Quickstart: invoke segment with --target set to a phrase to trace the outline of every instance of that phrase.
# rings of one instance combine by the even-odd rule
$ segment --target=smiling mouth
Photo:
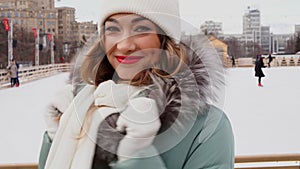
[[[144,57],[138,56],[116,56],[116,58],[119,63],[126,64],[133,64],[137,62],[143,58]]]

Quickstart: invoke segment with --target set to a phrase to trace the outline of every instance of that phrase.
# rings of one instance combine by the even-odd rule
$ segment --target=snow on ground
[[[257,78],[255,78],[253,68],[241,68],[227,69],[227,73],[226,78],[227,84],[223,108],[227,114],[231,121],[235,135],[236,155],[263,154],[300,153],[300,137],[299,133],[300,125],[299,121],[300,117],[299,97],[300,95],[300,67],[283,67],[281,68],[268,68],[264,69],[266,76],[263,80],[264,87],[257,87]],[[22,85],[18,88],[0,89],[0,107],[1,111],[0,126],[1,139],[0,140],[0,164],[7,163],[26,163],[37,162],[43,134],[45,127],[43,116],[50,99],[57,90],[64,85],[68,77],[68,73],[58,75]]]
[[[299,102],[300,92],[300,67],[284,67],[280,68],[266,68],[263,70],[266,76],[262,81],[264,87],[257,87],[257,78],[255,78],[253,68],[245,68],[229,69],[228,71],[225,104],[225,110],[231,120],[234,129],[236,142],[236,154],[240,155],[251,154],[267,154],[290,153],[300,153],[300,137],[299,133],[300,125],[300,106]]]
[[[45,112],[50,99],[57,90],[62,87],[68,78],[67,72],[59,75],[54,76],[24,84],[21,84],[19,88],[0,89],[0,110],[1,114],[0,123],[0,164],[7,163],[28,163],[37,162],[43,134],[45,127],[43,112]]]

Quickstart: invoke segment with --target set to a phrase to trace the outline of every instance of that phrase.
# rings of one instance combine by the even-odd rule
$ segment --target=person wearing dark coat
[[[272,66],[270,65],[273,60],[272,55],[270,53],[268,56],[268,67],[270,68]]]
[[[231,59],[232,59],[232,67],[235,67],[235,57],[233,55]]]
[[[267,67],[264,65],[263,58],[262,59],[261,55],[258,55],[255,62],[255,76],[258,77],[258,86],[261,87],[263,86],[261,82],[261,78],[266,76],[264,74],[263,72],[262,69],[263,68]]]

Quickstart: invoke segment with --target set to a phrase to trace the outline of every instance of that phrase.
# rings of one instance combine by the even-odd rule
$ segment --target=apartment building
[[[0,0],[0,19],[9,18],[13,23],[15,31],[22,30],[29,32],[34,28],[38,29],[42,33],[50,33],[55,35],[58,33],[57,26],[57,22],[58,12],[54,5],[54,0]]]

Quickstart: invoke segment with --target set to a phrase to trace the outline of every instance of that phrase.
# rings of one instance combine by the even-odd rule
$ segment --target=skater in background
[[[14,87],[16,85],[17,88],[19,86],[18,73],[18,66],[14,59],[12,59],[9,66],[7,68],[8,70],[10,75],[11,87]]]
[[[263,57],[262,59],[261,55],[257,55],[255,63],[255,76],[258,77],[258,85],[259,87],[263,87],[262,83],[261,82],[261,78],[266,76],[264,74],[263,72],[262,69],[263,68],[267,67],[265,65],[264,67]]]
[[[272,55],[270,53],[268,56],[268,68],[272,67],[270,66],[272,65],[270,65],[273,60]]]
[[[233,55],[231,59],[232,59],[232,67],[235,67],[235,57]]]

